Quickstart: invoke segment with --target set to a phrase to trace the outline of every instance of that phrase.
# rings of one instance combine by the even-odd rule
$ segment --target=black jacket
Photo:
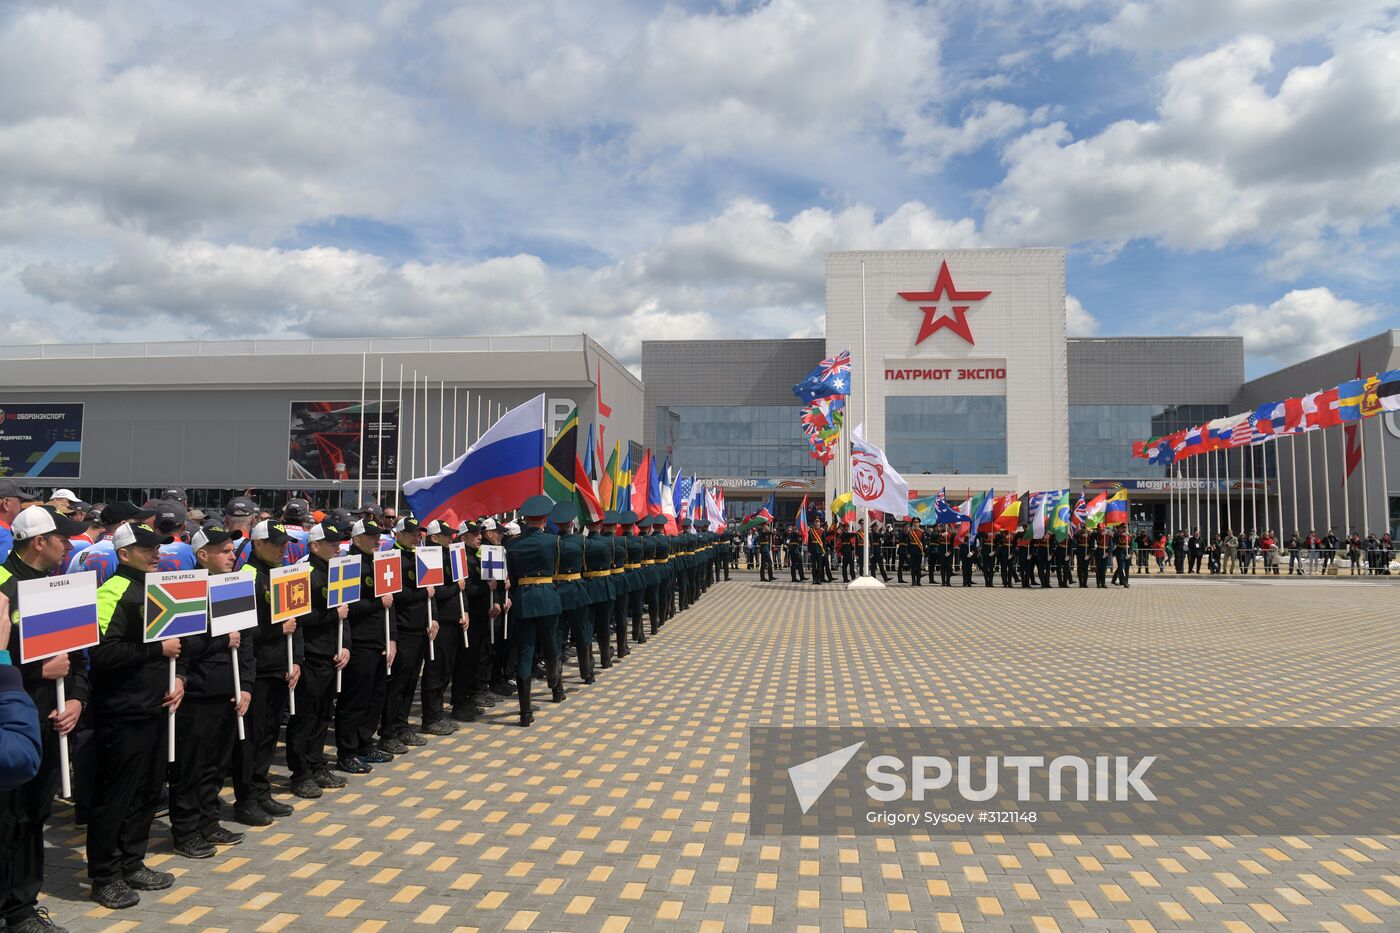
[[[146,644],[143,639],[145,622],[145,573],[124,564],[98,590],[98,616],[101,641],[90,650],[91,711],[98,721],[128,721],[164,714],[163,701],[168,689],[169,661],[163,656],[160,642]],[[186,676],[186,661],[183,656],[176,661],[176,675]]]
[[[425,634],[428,626],[427,591],[418,587],[416,575],[416,560],[413,550],[401,547],[396,544],[395,549],[400,553],[400,558],[403,586],[402,590],[394,596],[394,614],[398,631]]]
[[[244,572],[254,574],[255,601],[258,620],[257,627],[248,630],[252,636],[256,665],[256,677],[265,679],[281,677],[288,673],[287,640],[281,624],[272,624],[271,586],[270,573],[273,568],[254,555],[245,566]],[[304,616],[299,619],[296,631],[292,637],[292,663],[300,664],[304,656],[304,639],[302,624],[308,617]]]
[[[186,665],[185,688],[186,698],[196,700],[216,697],[227,701],[233,699],[232,653],[227,635],[212,637],[206,633],[182,638],[180,659]],[[241,690],[251,693],[253,680],[256,675],[255,651],[251,643],[240,639],[243,646],[239,651],[239,671]]]
[[[337,652],[338,632],[347,650],[351,644],[351,634],[348,619],[344,622],[339,620],[339,608],[328,608],[329,562],[310,553],[307,560],[311,570],[312,596],[312,611],[298,620],[298,631],[303,637],[305,655],[323,660],[332,660]]]
[[[374,596],[375,584],[373,565],[373,552],[366,553],[352,547],[350,553],[361,556],[361,575],[360,598],[349,605],[349,610],[346,621],[355,650],[371,650],[381,653],[385,650],[385,608],[380,598]],[[394,611],[389,610],[389,636],[392,641],[398,637]]]

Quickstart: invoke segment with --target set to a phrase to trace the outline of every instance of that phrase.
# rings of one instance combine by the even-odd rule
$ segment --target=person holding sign
[[[101,641],[89,651],[91,694],[96,756],[107,778],[97,783],[87,829],[87,860],[93,900],[108,909],[126,909],[140,902],[138,891],[162,890],[173,885],[174,875],[146,868],[144,861],[151,826],[165,776],[168,712],[179,708],[183,698],[185,667],[178,636],[148,643],[145,638],[146,612],[146,576],[157,572],[160,545],[170,542],[145,523],[120,526],[111,539],[119,562],[117,572],[98,589],[98,624]],[[173,690],[169,684],[169,660],[175,659],[176,678]]]
[[[393,755],[406,753],[409,747],[426,744],[408,724],[408,717],[431,635],[428,603],[436,588],[418,586],[418,568],[414,552],[421,542],[421,527],[411,518],[402,518],[395,525],[395,551],[399,555],[402,588],[394,597],[394,612],[398,646],[396,659],[388,679],[385,702],[381,717],[379,748]]]
[[[176,715],[176,761],[171,780],[169,811],[175,853],[194,860],[213,857],[217,846],[237,845],[244,836],[219,824],[220,805],[219,794],[234,753],[237,720],[248,712],[255,673],[253,648],[239,652],[242,643],[240,630],[225,631],[229,624],[238,624],[237,613],[242,608],[256,625],[252,581],[242,574],[232,573],[242,532],[232,532],[215,523],[200,529],[190,542],[197,566],[210,574],[210,631],[185,638],[180,652],[186,667],[185,696]],[[220,575],[232,575],[231,592],[221,593]]]
[[[392,623],[393,595],[375,595],[384,592],[377,586],[375,560],[382,530],[371,520],[358,520],[351,528],[351,555],[361,559],[361,574],[357,600],[349,603],[346,621],[349,629],[349,658],[343,672],[343,688],[335,708],[335,734],[337,746],[337,770],[353,774],[370,773],[373,764],[391,761],[393,756],[382,751],[374,744],[374,730],[385,701],[386,663],[393,664],[397,645]]]
[[[301,663],[301,675],[296,687],[296,709],[287,726],[286,752],[292,792],[298,797],[312,799],[322,796],[322,790],[345,787],[347,782],[331,771],[324,752],[325,741],[334,708],[336,671],[344,669],[350,653],[343,645],[350,643],[347,620],[349,609],[343,601],[331,598],[331,561],[338,558],[340,545],[350,539],[349,531],[327,522],[313,526],[308,534],[309,564],[311,571],[311,612],[303,618],[300,629],[304,644],[304,657]],[[359,578],[356,572],[349,582],[358,586]]]
[[[87,661],[82,649],[96,643],[95,577],[89,573],[82,579],[48,576],[64,563],[69,546],[68,539],[82,526],[54,510],[33,506],[19,513],[12,523],[13,549],[0,568],[0,591],[9,605],[5,621],[18,620],[0,646],[8,651],[18,669],[23,688],[37,708],[42,753],[38,774],[20,786],[0,792],[0,917],[8,930],[40,929],[37,901],[43,880],[44,830],[59,783],[67,784],[66,736],[73,730],[89,696]]]
[[[282,569],[286,546],[291,539],[280,523],[265,519],[254,526],[251,534],[252,552],[243,572],[253,575],[258,625],[251,630],[256,672],[249,706],[245,716],[247,739],[236,747],[234,759],[235,820],[249,826],[270,826],[272,818],[290,815],[294,808],[272,798],[269,773],[283,714],[287,708],[289,693],[298,682],[304,643],[295,620],[276,623],[272,579],[273,568]]]
[[[436,584],[432,601],[432,620],[438,627],[439,634],[432,643],[436,651],[424,666],[421,693],[423,733],[440,736],[449,735],[457,731],[457,726],[445,711],[444,702],[449,683],[455,679],[455,670],[465,634],[461,584],[457,578],[457,563],[453,562],[453,581]],[[428,523],[424,529],[429,547],[422,549],[424,556],[435,547],[441,555],[447,555],[453,546],[454,531],[450,526],[436,520]],[[446,562],[439,560],[439,574],[444,573],[442,565]]]
[[[454,548],[460,548],[462,572],[458,571],[458,559],[453,559],[454,575],[462,588],[462,602],[466,615],[458,623],[463,627],[464,645],[458,655],[452,675],[452,719],[457,722],[475,722],[485,711],[484,703],[495,703],[483,691],[490,674],[483,678],[482,673],[485,650],[490,643],[491,627],[492,592],[482,576],[479,552],[482,536],[482,527],[474,523],[463,523],[460,527],[461,540]]]

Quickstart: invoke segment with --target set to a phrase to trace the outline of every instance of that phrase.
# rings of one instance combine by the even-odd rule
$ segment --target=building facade
[[[500,413],[544,393],[548,434],[552,435],[577,405],[582,437],[592,425],[607,447],[641,436],[642,390],[639,379],[587,335],[554,336],[198,342],[0,347],[0,469],[40,487],[66,486],[93,502],[144,496],[168,485],[188,490],[193,505],[216,505],[250,488],[264,505],[278,504],[294,492],[329,506],[364,498],[392,499],[397,483],[431,473],[466,450]]]

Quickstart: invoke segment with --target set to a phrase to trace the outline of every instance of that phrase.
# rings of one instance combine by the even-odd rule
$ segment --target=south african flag
[[[181,571],[165,574],[148,574],[146,590],[145,642],[153,642],[203,633],[207,630],[208,590],[207,578],[202,571]],[[191,573],[199,573],[198,578],[190,579]],[[180,578],[171,581],[165,577]]]

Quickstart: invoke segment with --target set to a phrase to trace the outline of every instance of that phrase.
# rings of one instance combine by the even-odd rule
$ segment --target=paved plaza
[[[813,929],[1008,930],[1379,930],[1400,928],[1400,840],[1394,837],[1040,836],[1010,835],[751,838],[747,833],[746,730],[752,726],[1203,726],[1400,726],[1400,642],[1396,588],[1388,581],[1270,580],[1235,586],[1162,579],[1124,591],[897,588],[875,593],[781,582],[766,584],[740,572],[587,688],[574,675],[565,704],[543,703],[534,728],[519,729],[511,700],[449,738],[439,738],[318,801],[295,801],[298,812],[205,862],[173,856],[164,819],[156,827],[151,865],[178,875],[174,889],[146,895],[136,909],[116,914],[88,902],[80,834],[63,804],[55,817],[46,905],[71,930],[628,930]]]

